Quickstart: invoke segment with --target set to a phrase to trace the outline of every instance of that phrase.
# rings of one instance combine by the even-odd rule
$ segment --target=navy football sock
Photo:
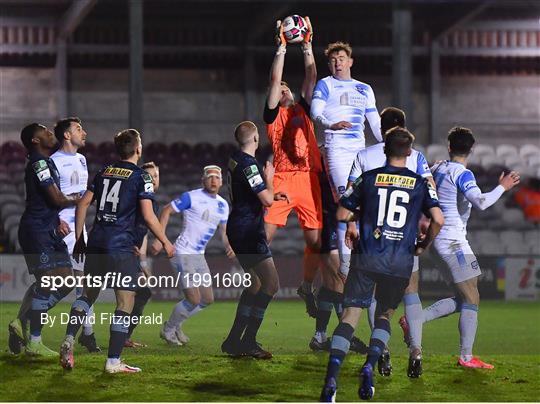
[[[120,310],[116,310],[113,317],[110,328],[110,336],[108,352],[108,359],[116,359],[120,358],[121,353],[123,349],[125,341],[127,337],[128,333],[130,318],[130,313],[125,312]]]
[[[130,338],[133,332],[139,321],[139,317],[143,315],[144,308],[151,296],[151,290],[147,287],[144,288],[138,289],[137,290],[135,295],[135,299],[133,309],[131,315],[132,320],[130,321],[127,338],[128,339]]]
[[[391,333],[390,324],[388,320],[381,318],[376,318],[374,322],[374,328],[371,335],[366,362],[370,364],[374,368],[378,360],[386,346],[390,338]]]
[[[233,325],[227,338],[229,340],[235,341],[239,341],[247,325],[251,312],[251,308],[254,301],[255,295],[252,294],[245,288],[241,295],[237,308],[235,319]]]
[[[74,337],[77,333],[84,322],[90,309],[90,302],[85,296],[81,296],[74,301],[71,308],[69,322],[66,329],[66,335],[70,335]]]
[[[350,347],[350,341],[354,332],[354,328],[349,324],[340,322],[336,328],[332,337],[330,353],[329,359],[327,367],[326,380],[327,381],[331,378],[337,379],[341,366]]]
[[[30,313],[30,335],[34,337],[40,337],[43,326],[42,318],[47,312],[49,308],[49,304],[50,292],[46,290],[41,289],[36,285],[33,290],[32,297],[32,301]]]
[[[255,296],[251,312],[243,339],[244,342],[248,344],[254,344],[256,341],[256,336],[262,322],[264,318],[265,311],[273,297],[261,291],[259,291]]]

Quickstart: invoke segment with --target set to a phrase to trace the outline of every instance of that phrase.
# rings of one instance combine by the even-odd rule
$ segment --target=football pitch
[[[23,355],[16,357],[7,353],[7,326],[18,310],[18,304],[3,303],[0,310],[0,342],[2,349],[0,360],[0,400],[5,401],[288,401],[302,402],[318,400],[326,367],[327,353],[312,353],[308,347],[315,321],[308,318],[300,301],[277,301],[271,303],[259,335],[259,341],[274,354],[274,360],[258,361],[250,358],[232,359],[221,354],[219,347],[226,335],[234,315],[236,304],[232,302],[217,302],[187,322],[183,330],[192,339],[188,345],[181,347],[169,347],[159,337],[159,325],[140,325],[135,331],[133,339],[148,344],[146,348],[124,350],[123,357],[127,363],[143,368],[140,374],[107,375],[103,371],[108,335],[108,325],[96,325],[96,336],[104,351],[100,354],[88,354],[78,344],[75,353],[75,369],[70,372],[63,371],[56,360],[32,359]],[[402,305],[392,321],[392,337],[390,343],[394,371],[391,377],[385,378],[377,375],[375,401],[537,401],[540,397],[540,303],[481,302],[475,354],[496,366],[493,371],[463,369],[456,366],[459,339],[456,314],[424,325],[424,374],[418,380],[406,377],[407,353],[397,321],[403,310]],[[357,394],[358,382],[357,373],[365,357],[350,353],[341,372],[337,397],[337,401],[359,401]],[[58,349],[66,326],[56,325],[52,328],[45,327],[43,333],[44,343],[52,348]],[[167,320],[174,303],[150,302],[144,314],[163,313],[163,320]],[[358,335],[367,342],[369,329],[366,318],[361,318]],[[113,305],[96,304],[96,313],[112,311]],[[52,311],[53,315],[69,310],[68,304],[61,304]],[[334,315],[329,328],[330,335],[337,323]]]

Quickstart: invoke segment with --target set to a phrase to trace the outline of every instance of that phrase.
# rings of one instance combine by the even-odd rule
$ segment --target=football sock
[[[42,320],[42,315],[46,314],[49,308],[50,292],[42,289],[36,286],[33,291],[32,296],[32,300],[30,316],[30,335],[35,337],[39,337],[41,335],[41,331],[43,327]]]
[[[340,260],[340,272],[347,274],[349,270],[350,263],[351,251],[345,244],[345,236],[347,228],[347,224],[339,221],[337,230],[338,242],[338,248]]]
[[[248,344],[252,344],[256,342],[256,336],[264,317],[265,312],[273,296],[267,294],[261,291],[260,291],[255,295],[251,311],[250,316],[248,320],[244,336],[243,337],[243,341]]]
[[[377,318],[375,321],[375,327],[372,331],[370,340],[366,362],[370,364],[374,368],[379,358],[386,346],[390,338],[391,333],[390,324],[388,320],[381,318]]]
[[[302,287],[304,291],[308,293],[312,293],[312,282],[314,281],[320,261],[319,252],[318,250],[311,248],[306,246],[304,250],[303,261],[303,280]]]
[[[377,305],[377,301],[374,296],[368,309],[368,322],[371,330],[375,329],[374,328],[375,318],[375,314]]]
[[[404,295],[405,315],[409,326],[410,340],[410,349],[418,348],[421,349],[422,339],[423,313],[421,302],[418,293],[412,293]]]
[[[478,305],[467,303],[463,303],[462,306],[459,322],[461,357],[465,360],[470,360],[472,356],[472,351],[478,324]]]
[[[251,307],[256,296],[250,293],[245,288],[240,297],[233,325],[228,335],[227,339],[235,341],[239,340],[248,322],[251,312]]]
[[[190,312],[194,310],[196,306],[186,299],[182,299],[181,301],[176,304],[167,323],[168,329],[175,329],[185,320],[190,317]]]
[[[143,314],[144,308],[151,296],[151,290],[147,287],[136,290],[135,298],[134,300],[134,304],[131,315],[133,321],[130,321],[128,333],[127,338],[129,339],[133,331],[138,324],[139,318]],[[91,315],[89,313],[89,318]],[[137,320],[134,319],[137,318]],[[86,326],[85,329],[86,332]]]
[[[85,320],[83,324],[83,334],[88,336],[93,334],[93,328],[92,319],[94,315],[93,304],[89,309]],[[76,298],[77,298],[81,297],[83,292],[83,288],[81,287],[82,288],[77,287],[75,290]]]
[[[333,304],[336,299],[334,295],[337,292],[333,292],[324,286],[320,288],[317,298],[316,331],[319,332],[326,332],[329,320],[331,316],[334,305]]]
[[[422,318],[424,323],[432,320],[452,314],[461,310],[461,303],[459,299],[455,297],[450,298],[446,298],[438,301],[434,303],[430,306],[424,309]]]
[[[339,321],[340,318],[341,320],[341,316],[343,311],[343,304],[342,306],[343,300],[343,293],[335,292],[336,294],[336,301],[334,301],[334,308]]]
[[[108,351],[108,358],[120,358],[121,353],[128,333],[130,317],[130,313],[125,312],[120,310],[115,310],[113,318],[111,322],[110,329],[110,337]]]
[[[27,323],[30,319],[30,315],[32,306],[32,302],[34,291],[34,287],[37,285],[35,281],[26,291],[22,301],[17,317],[21,322],[24,330]]]
[[[85,320],[90,309],[90,305],[88,299],[83,296],[74,301],[71,307],[69,322],[66,329],[66,335],[75,336],[79,330]]]
[[[341,366],[350,347],[350,341],[354,332],[354,328],[349,324],[340,322],[336,328],[332,337],[330,353],[327,367],[326,380],[327,381],[331,378],[337,379]]]

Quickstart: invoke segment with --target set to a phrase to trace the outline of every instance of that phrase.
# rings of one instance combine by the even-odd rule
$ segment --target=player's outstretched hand
[[[158,240],[157,239],[151,244],[150,249],[150,254],[154,256],[158,254],[163,248],[163,247],[162,243]]]
[[[349,222],[347,225],[347,229],[345,235],[345,240],[344,240],[346,245],[350,250],[354,249],[354,245],[358,239],[358,234],[359,236],[356,226],[357,225],[353,222]]]
[[[86,249],[86,244],[83,236],[81,234],[81,236],[76,242],[74,246],[73,253],[72,255],[75,261],[78,263],[82,262]]]
[[[352,125],[350,122],[344,121],[339,121],[339,122],[332,124],[330,127],[331,130],[338,130],[347,129],[352,127]]]
[[[172,258],[174,256],[175,250],[173,245],[167,239],[167,241],[164,245],[165,250],[167,254],[168,258]]]
[[[283,30],[282,20],[277,20],[276,22],[275,37],[275,41],[277,46],[282,46],[286,47],[287,43]]]
[[[57,233],[63,237],[66,237],[71,231],[68,223],[60,219],[60,223],[57,228]]]
[[[272,182],[275,172],[275,170],[273,164],[269,161],[267,161],[265,165],[263,170],[266,181],[270,183]]]
[[[518,172],[512,171],[511,172],[505,175],[504,176],[504,172],[500,174],[499,180],[499,184],[507,191],[511,189],[520,183],[520,176]]]
[[[305,36],[304,37],[303,41],[305,44],[310,43],[312,42],[313,36],[313,30],[312,25],[308,16],[305,16],[304,19],[305,20],[307,24],[308,30]]]
[[[280,201],[284,200],[288,202],[286,203],[290,203],[290,201],[287,193],[283,192],[278,192],[274,194],[274,201]]]

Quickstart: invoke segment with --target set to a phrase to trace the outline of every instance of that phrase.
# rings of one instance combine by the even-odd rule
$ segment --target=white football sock
[[[463,303],[460,316],[459,323],[461,353],[462,359],[467,360],[468,357],[472,356],[472,351],[477,329],[478,321],[478,306],[473,304]]]
[[[345,244],[345,235],[347,228],[347,224],[339,222],[337,230],[338,242],[338,248],[340,260],[340,272],[346,274],[348,273],[350,265],[351,251]]]
[[[93,326],[92,322],[95,320],[93,318],[94,314],[93,305],[90,307],[86,317],[84,321],[83,328],[83,334],[87,336],[93,334]]]
[[[410,348],[411,350],[415,348],[421,349],[422,339],[423,312],[421,302],[418,293],[413,293],[404,295],[405,314],[409,328],[410,340]]]
[[[458,309],[458,305],[455,298],[446,298],[436,302],[423,310],[423,321],[424,323],[438,318],[446,316],[453,313]]]

